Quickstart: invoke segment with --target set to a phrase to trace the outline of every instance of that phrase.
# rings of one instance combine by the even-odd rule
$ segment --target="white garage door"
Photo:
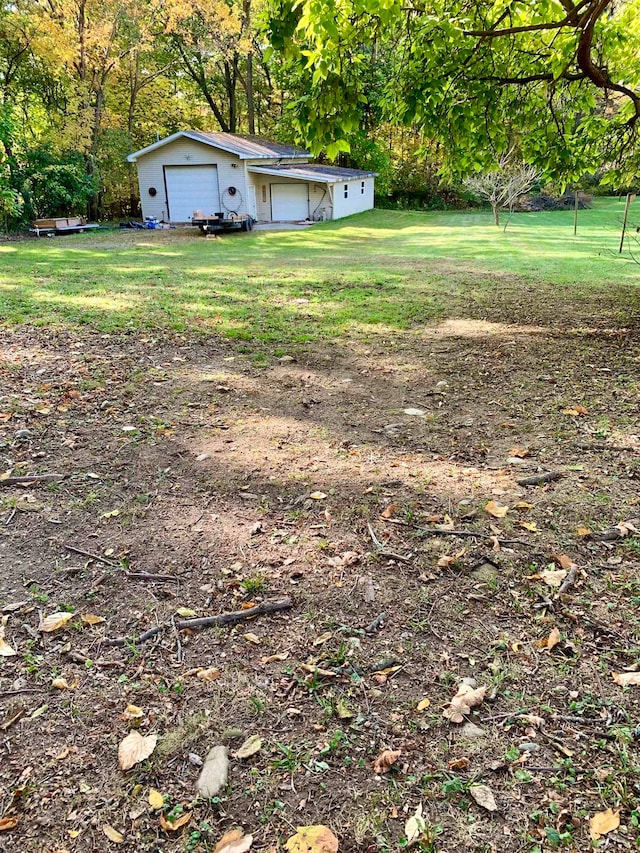
[[[293,184],[271,184],[272,221],[298,221],[307,219],[309,215],[308,184],[302,182]]]
[[[191,166],[165,166],[165,176],[168,199],[169,217],[171,222],[187,222],[191,221],[194,210],[200,210],[206,216],[214,214],[220,210],[220,201],[217,169],[216,165],[195,165]]]

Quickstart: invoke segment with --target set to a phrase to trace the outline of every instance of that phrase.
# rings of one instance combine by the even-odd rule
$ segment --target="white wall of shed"
[[[374,177],[368,178],[337,182],[332,187],[334,202],[334,220],[374,208]],[[344,186],[348,185],[348,198],[344,198]],[[360,190],[364,181],[364,195]]]
[[[247,212],[246,172],[243,162],[237,156],[187,138],[181,138],[139,158],[137,164],[142,213],[143,217],[154,217],[167,220],[169,214],[163,167],[167,165],[183,166],[196,165],[216,165],[218,170],[219,190],[222,197],[226,188],[233,186],[239,190],[241,198],[236,195],[233,200],[233,209],[241,214]],[[221,200],[217,200],[210,211],[202,211],[206,213],[224,210]],[[155,197],[150,196],[148,191],[150,187],[156,187],[157,193]],[[225,198],[227,205],[231,207],[229,198]]]
[[[331,219],[333,213],[328,184],[307,182],[301,180],[278,176],[255,173],[248,173],[249,180],[253,181],[255,187],[257,208],[257,217],[259,221],[271,221],[272,214],[271,199],[271,183],[282,184],[291,183],[295,184],[306,183],[308,187],[310,216],[314,219],[320,218],[320,210],[325,209],[325,219]],[[261,166],[268,164],[261,162]]]

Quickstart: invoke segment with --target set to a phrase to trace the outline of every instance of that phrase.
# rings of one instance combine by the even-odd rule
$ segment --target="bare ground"
[[[589,819],[609,807],[620,812],[620,828],[604,837],[610,849],[633,849],[637,831],[639,687],[621,688],[611,674],[639,668],[640,537],[604,543],[586,535],[639,516],[638,331],[622,326],[612,306],[601,305],[597,325],[589,307],[506,297],[476,318],[454,318],[410,332],[301,347],[263,368],[240,346],[219,340],[20,329],[5,334],[0,374],[0,469],[15,474],[60,473],[63,481],[0,487],[0,604],[6,617],[5,640],[18,654],[0,659],[0,817],[2,852],[117,850],[104,831],[105,824],[122,834],[126,851],[210,850],[232,826],[254,834],[254,850],[278,846],[300,825],[326,824],[336,833],[342,852],[393,850],[403,843],[406,820],[422,802],[427,822],[418,850],[500,852],[590,848]],[[179,607],[204,617],[290,596],[292,609],[228,627],[185,632],[175,625]],[[227,743],[231,754],[229,785],[212,801],[194,800],[199,759],[216,743]],[[472,739],[442,715],[463,677],[487,688],[483,705],[466,715],[484,731]],[[117,745],[134,726],[160,737],[152,757],[125,774],[118,768]],[[537,575],[565,555],[577,565],[576,582],[561,594]],[[164,830],[147,801],[151,787],[165,795],[165,813],[193,812],[183,830]],[[40,618],[65,609],[75,614],[63,629],[46,635],[38,630]],[[488,813],[470,795],[474,782],[491,787],[498,809]],[[539,486],[518,486],[517,479],[541,471],[561,472],[562,479]],[[255,733],[263,739],[260,751],[244,761],[232,756],[245,739]],[[375,774],[373,762],[384,748],[401,752],[389,773]],[[439,525],[479,532],[477,539],[430,534]],[[510,509],[502,519],[484,510],[490,500]],[[122,717],[128,703],[143,709],[138,721]],[[155,625],[164,629],[144,644],[135,639]],[[219,668],[220,678],[203,682],[197,671]],[[92,627],[80,621],[88,613],[106,620]],[[560,639],[551,650],[542,647],[557,627]],[[113,638],[129,638],[124,647],[105,644]],[[51,687],[61,677],[70,689]]]

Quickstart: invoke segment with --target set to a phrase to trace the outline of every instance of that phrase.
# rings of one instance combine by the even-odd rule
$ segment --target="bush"
[[[28,151],[14,167],[11,181],[14,189],[24,200],[21,219],[24,223],[37,218],[86,214],[88,203],[95,194],[96,178],[92,175],[87,174],[85,162],[81,155],[73,152],[56,155],[47,148],[39,148]]]

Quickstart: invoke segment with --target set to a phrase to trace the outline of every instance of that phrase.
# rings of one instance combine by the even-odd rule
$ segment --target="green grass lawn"
[[[629,258],[616,257],[624,199],[597,199],[592,210],[581,212],[577,238],[573,234],[573,212],[515,214],[506,232],[492,225],[490,212],[421,212],[373,211],[339,222],[321,224],[304,231],[233,234],[207,241],[196,232],[106,232],[0,244],[0,316],[5,323],[88,323],[105,331],[133,327],[218,331],[233,337],[287,342],[334,336],[362,328],[405,329],[453,311],[462,316],[469,306],[483,307],[508,291],[531,285],[560,296],[567,291],[587,305],[632,289],[640,282],[640,268]],[[633,247],[636,223],[633,208],[630,219]]]

